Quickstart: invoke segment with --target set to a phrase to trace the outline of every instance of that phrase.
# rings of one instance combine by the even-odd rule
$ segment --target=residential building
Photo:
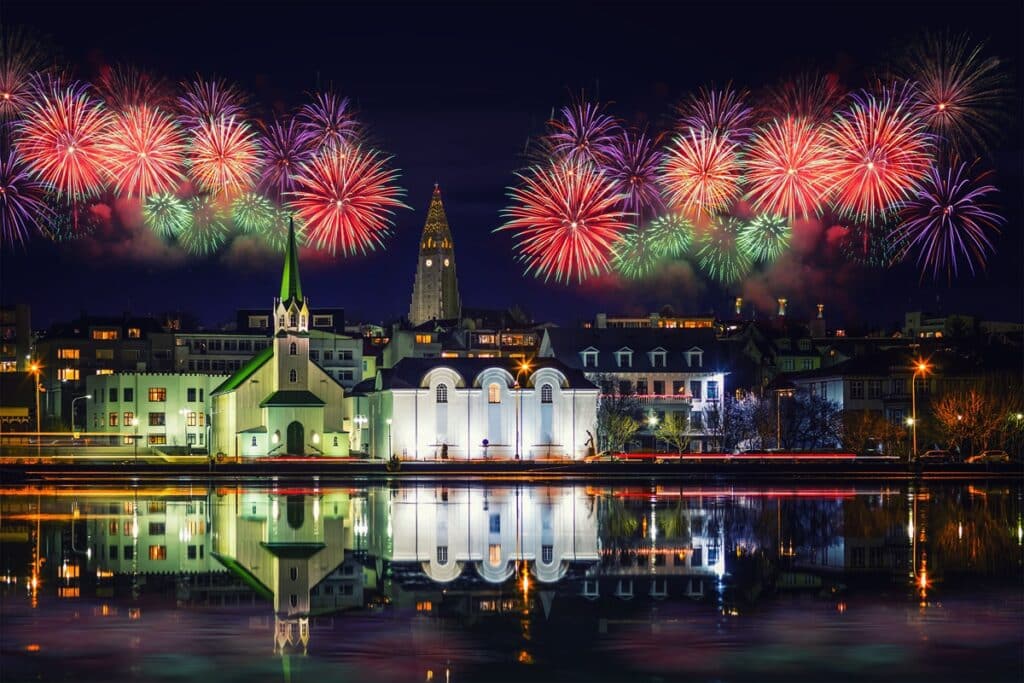
[[[23,372],[27,370],[32,349],[32,341],[30,307],[24,303],[15,305],[0,307],[0,373],[11,372]]]
[[[720,412],[725,391],[725,378],[728,373],[713,329],[663,329],[639,328],[552,328],[546,330],[539,352],[540,358],[556,358],[567,366],[584,373],[589,380],[601,387],[602,394],[635,395],[645,413],[654,420],[643,422],[641,437],[648,447],[655,447],[653,422],[657,423],[670,413],[687,422],[691,451],[699,452],[707,449],[713,436],[708,426],[714,422],[714,413]]]
[[[704,316],[698,315],[688,316],[676,314],[669,309],[659,312],[639,316],[609,315],[605,313],[598,313],[592,324],[585,324],[584,327],[592,327],[598,329],[636,329],[640,328],[661,329],[709,329],[715,327],[715,319],[714,315]]]
[[[231,374],[240,369],[250,358],[269,347],[272,340],[268,334],[257,334],[229,332],[175,332],[167,334],[172,340],[170,344],[174,351],[174,368],[176,372],[215,374]]]
[[[461,307],[457,280],[453,239],[446,217],[439,187],[435,185],[420,243],[417,266],[408,318],[413,327],[434,320],[456,320],[460,319]]]
[[[80,401],[84,415],[76,428],[86,432],[109,434],[113,442],[129,446],[137,439],[139,448],[153,447],[161,451],[167,447],[207,452],[212,424],[212,391],[228,377],[224,374],[120,372],[107,375],[91,375],[86,378],[84,394],[91,396]]]
[[[309,330],[310,359],[347,390],[361,382],[364,376],[363,361],[363,338],[346,334],[340,334],[318,330]]]
[[[536,359],[526,372],[512,359],[447,359],[405,358],[391,368],[380,370],[368,403],[371,432],[370,452],[379,459],[394,454],[410,459],[544,458],[555,457],[578,459],[586,455],[594,434],[598,390],[583,374],[554,359]]]

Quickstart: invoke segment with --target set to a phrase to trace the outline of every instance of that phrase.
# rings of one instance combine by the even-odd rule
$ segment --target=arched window
[[[256,449],[257,445],[257,437],[253,436],[251,440],[251,447]]]
[[[448,403],[448,390],[447,385],[443,384],[438,384],[436,390],[436,403]]]
[[[284,327],[285,323],[285,318],[284,314],[279,316],[278,325],[280,327]]]
[[[293,369],[289,371],[289,380],[292,384],[297,382],[297,370]]]
[[[297,344],[294,342],[292,342],[289,347],[289,355],[297,355]]]
[[[501,389],[499,383],[491,383],[488,388],[488,402],[491,404],[497,404],[501,402]]]
[[[541,388],[541,402],[544,403],[549,404],[553,402],[553,390],[551,384],[544,384]]]
[[[301,324],[301,327],[306,327],[306,316],[304,315],[302,315],[300,320]]]
[[[290,327],[296,327],[297,325],[297,317],[296,313],[292,312],[289,316],[289,323]]]

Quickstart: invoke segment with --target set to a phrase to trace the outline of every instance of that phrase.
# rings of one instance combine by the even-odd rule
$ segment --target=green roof
[[[250,571],[236,560],[234,558],[214,552],[210,554],[230,572],[234,574],[246,584],[258,595],[265,599],[269,600],[273,600],[273,592],[264,584]]]
[[[289,407],[324,406],[325,402],[308,390],[280,390],[272,393],[260,403],[260,407]]]
[[[235,390],[267,362],[273,355],[274,350],[273,346],[268,346],[245,363],[242,367],[226,380],[213,390],[212,395]]]
[[[288,241],[280,291],[280,300],[286,304],[292,299],[301,303],[303,299],[298,264],[298,256],[293,219],[289,218],[289,228]]]

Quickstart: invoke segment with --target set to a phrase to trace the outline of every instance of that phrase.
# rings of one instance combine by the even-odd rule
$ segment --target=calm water
[[[324,485],[313,481],[285,486],[210,486],[197,482],[163,488],[42,487],[4,490],[0,503],[2,680],[262,681],[731,680],[1021,681],[1024,614],[1022,592],[1022,490],[1017,483],[777,487],[755,484],[724,487],[622,485],[614,486],[453,483],[449,485]]]

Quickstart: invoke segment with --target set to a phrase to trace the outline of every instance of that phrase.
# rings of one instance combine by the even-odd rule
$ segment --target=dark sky
[[[1008,75],[1020,95],[1022,3],[728,3],[643,5],[430,3],[424,5],[370,4],[227,3],[213,8],[198,4],[2,2],[0,16],[6,26],[25,26],[48,39],[79,77],[91,78],[100,65],[127,61],[177,81],[197,72],[237,81],[266,111],[301,105],[304,92],[329,83],[354,99],[376,145],[394,155],[412,210],[401,213],[386,253],[303,265],[304,288],[315,305],[346,307],[350,318],[385,321],[408,310],[418,241],[433,183],[440,181],[454,238],[463,304],[495,308],[519,303],[538,318],[567,323],[598,311],[640,312],[671,304],[680,312],[727,312],[737,292],[674,273],[642,286],[626,287],[607,279],[581,287],[546,284],[522,277],[508,233],[493,234],[528,136],[539,134],[552,110],[580,91],[610,102],[613,113],[630,122],[662,126],[673,102],[702,83],[732,81],[755,90],[811,66],[836,72],[847,86],[858,86],[896,50],[926,29],[954,28],[988,40],[987,52],[1008,60]],[[175,265],[147,264],[37,239],[25,249],[2,252],[2,301],[31,303],[36,328],[77,313],[154,312],[172,309],[193,310],[209,325],[232,319],[234,308],[269,305],[279,277],[278,263],[226,264],[217,257]],[[1021,319],[1021,115],[1016,109],[991,160],[1007,224],[985,275],[922,285],[912,264],[885,271],[861,269],[836,274],[813,258],[806,259],[807,279],[769,279],[759,296],[788,296],[794,313],[807,313],[821,300],[838,320],[889,323],[909,309],[965,311],[1003,319]]]

